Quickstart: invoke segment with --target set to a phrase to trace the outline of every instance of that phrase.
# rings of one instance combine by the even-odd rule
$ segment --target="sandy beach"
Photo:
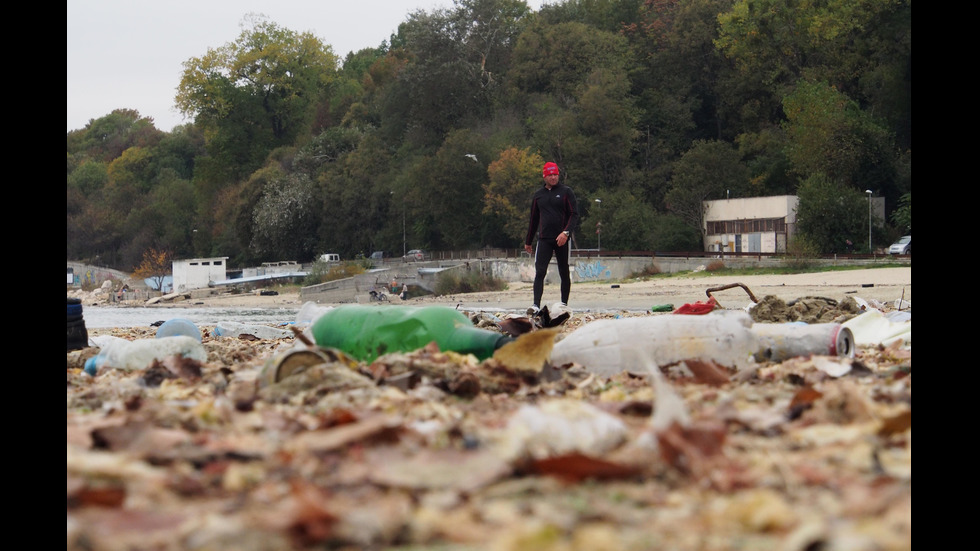
[[[787,301],[805,297],[821,297],[840,300],[849,296],[890,305],[900,300],[911,303],[911,266],[782,275],[766,275],[716,276],[699,274],[646,280],[595,283],[587,282],[573,283],[569,306],[574,310],[607,310],[611,309],[644,310],[658,305],[671,304],[675,306],[707,300],[709,292],[724,308],[741,308],[753,303],[752,295],[758,300],[771,295]],[[506,290],[500,291],[422,297],[403,301],[395,297],[390,298],[393,304],[438,304],[466,310],[511,310],[525,308],[531,304],[531,282],[511,282]],[[298,291],[275,295],[243,294],[224,294],[186,301],[178,304],[199,307],[299,307],[304,303]],[[546,285],[543,299],[545,306],[559,301],[558,285]],[[728,289],[715,290],[730,285],[739,285]]]
[[[660,338],[623,340],[635,355],[627,358],[608,346],[602,359],[586,354],[559,365],[544,356],[582,325],[614,318],[646,317],[654,305],[704,302],[707,290],[734,284],[745,285],[711,293],[726,310],[750,305],[749,291],[768,307],[772,300],[861,298],[876,308],[891,310],[898,299],[911,300],[911,268],[885,268],[782,276],[683,276],[640,281],[573,284],[571,299],[573,315],[556,330],[531,330],[484,361],[429,345],[412,351],[391,351],[371,361],[356,361],[335,350],[308,351],[291,337],[223,336],[205,330],[197,358],[169,357],[135,369],[104,365],[91,373],[82,368],[98,347],[69,350],[67,364],[67,516],[69,549],[424,549],[510,551],[529,549],[704,549],[909,549],[911,545],[911,349],[909,341],[848,347],[850,355],[803,353],[738,367],[725,352],[725,335]],[[505,291],[412,299],[409,304],[439,304],[472,311],[518,310],[530,304],[530,283],[514,283]],[[162,308],[300,308],[302,298],[298,293],[225,295],[181,301]],[[153,343],[154,327],[102,327],[89,333]],[[545,287],[545,306],[557,300],[557,285]],[[671,349],[691,358],[664,362]],[[665,315],[663,319],[703,320],[709,317]]]

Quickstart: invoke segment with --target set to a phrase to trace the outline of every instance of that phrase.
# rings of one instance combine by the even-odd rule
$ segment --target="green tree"
[[[533,153],[528,149],[519,150],[514,147],[501,152],[499,157],[488,165],[488,180],[483,187],[484,192],[483,213],[497,216],[504,220],[502,232],[515,243],[522,244],[527,232],[530,198],[536,188],[533,183],[540,184],[541,168],[544,162],[540,155]]]
[[[108,171],[105,163],[93,160],[87,160],[68,174],[68,186],[75,189],[85,197],[93,197],[97,192],[101,191],[108,181]]]
[[[748,187],[748,173],[737,152],[729,143],[717,141],[696,141],[692,146],[674,165],[670,188],[665,197],[668,209],[685,220],[691,229],[699,232],[703,238],[706,228],[704,220],[705,212],[704,201],[725,198],[731,196],[740,197]]]
[[[514,50],[512,70],[508,73],[509,93],[512,103],[523,118],[531,148],[540,152],[545,159],[555,161],[563,167],[565,181],[581,192],[594,191],[605,185],[614,185],[621,180],[631,158],[636,133],[635,126],[638,116],[630,91],[632,87],[627,70],[631,59],[627,41],[621,36],[610,32],[600,31],[581,23],[569,22],[547,25],[539,20],[520,35]]]
[[[868,223],[867,200],[863,193],[851,187],[835,182],[821,174],[814,174],[801,183],[798,189],[797,228],[799,236],[821,253],[842,253],[848,250],[847,241],[857,244],[863,243],[861,236],[868,235]]]
[[[477,248],[498,243],[502,234],[499,228],[503,221],[491,216],[480,216],[483,209],[483,187],[488,177],[485,159],[490,155],[479,135],[469,130],[461,130],[450,133],[437,151],[432,155],[422,156],[414,163],[402,183],[405,194],[414,222],[414,233],[428,248],[443,249]],[[476,161],[466,155],[476,156]]]
[[[331,49],[310,33],[296,33],[256,16],[248,17],[238,40],[210,50],[203,56],[186,60],[175,100],[178,108],[204,129],[210,155],[219,158],[218,173],[234,179],[249,173],[260,165],[267,153],[276,147],[289,144],[309,129],[322,90],[336,72],[337,60]]]
[[[682,217],[669,213],[652,212],[648,215],[652,218],[651,240],[652,244],[651,250],[658,251],[695,251],[701,249],[702,243],[702,234],[686,223]]]
[[[899,207],[892,213],[892,221],[900,232],[905,233],[911,233],[911,192],[908,193],[901,196]]]
[[[634,250],[651,250],[653,246],[654,210],[627,189],[604,190],[602,197],[578,194],[579,210],[587,213],[581,223],[576,236],[578,246],[600,247],[604,249],[625,251]],[[594,201],[600,199],[601,203]]]
[[[121,155],[123,151],[135,146],[144,147],[154,146],[165,134],[156,129],[151,118],[142,118],[136,110],[126,109],[117,109],[105,116],[91,120],[85,128],[68,133],[68,154],[108,163]]]
[[[317,219],[314,198],[313,182],[303,175],[294,174],[267,183],[252,215],[254,227],[251,246],[261,257],[302,261],[313,257],[316,240],[316,225]]]
[[[910,126],[911,34],[911,0],[817,0],[788,4],[783,0],[736,0],[729,9],[719,15],[720,33],[716,44],[740,72],[738,104],[749,104],[753,97],[768,96],[767,103],[771,106],[795,87],[798,80],[825,81],[878,115],[887,117],[890,131],[903,137],[903,147],[906,127]],[[773,111],[766,117],[771,121],[776,120],[777,113]]]
[[[895,153],[888,133],[852,100],[826,83],[814,83],[801,81],[795,90],[783,100],[787,121],[785,125],[788,142],[787,155],[796,174],[804,178],[814,173],[823,173],[829,178],[862,189],[893,190],[895,180]]]

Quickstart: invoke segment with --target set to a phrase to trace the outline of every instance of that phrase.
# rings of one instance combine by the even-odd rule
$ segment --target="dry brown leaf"
[[[386,416],[376,416],[352,423],[342,425],[325,430],[311,431],[300,434],[290,441],[288,447],[294,451],[304,451],[321,452],[333,450],[350,444],[372,439],[380,439],[386,441],[398,438],[397,434],[401,429],[401,423],[397,419]]]
[[[618,464],[577,452],[530,461],[530,469],[539,474],[553,476],[569,482],[578,482],[589,479],[601,480],[606,479],[618,479],[627,478],[635,475],[640,471],[634,466]]]
[[[522,335],[512,342],[506,344],[494,352],[493,358],[514,371],[539,373],[550,356],[555,343],[555,338],[558,333],[558,329],[542,329]]]
[[[69,509],[76,507],[94,507],[118,508],[122,506],[125,500],[127,493],[124,484],[119,482],[114,484],[109,484],[93,485],[87,484],[68,495],[68,505]]]
[[[879,436],[887,437],[888,436],[901,433],[911,428],[911,410],[907,410],[884,420],[878,432]]]
[[[328,498],[320,488],[304,481],[292,480],[291,485],[291,494],[294,500],[294,506],[288,532],[299,546],[307,546],[323,542],[331,536],[333,526],[337,519],[336,515],[330,510]]]
[[[684,362],[688,368],[693,374],[696,382],[713,386],[720,386],[730,383],[730,377],[728,371],[723,367],[714,362],[709,360],[689,359]]]
[[[684,472],[700,477],[708,475],[717,459],[721,458],[726,435],[725,427],[719,423],[702,421],[691,423],[687,428],[675,422],[665,430],[657,433],[662,456],[668,464]]]
[[[794,394],[789,406],[791,410],[794,410],[803,407],[811,406],[816,400],[823,396],[823,394],[809,386],[801,389]]]

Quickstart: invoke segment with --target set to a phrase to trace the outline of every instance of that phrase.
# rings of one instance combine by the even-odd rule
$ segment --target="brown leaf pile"
[[[133,373],[104,368],[93,378],[80,369],[93,348],[67,354],[67,548],[72,550],[271,549],[609,550],[686,549],[711,550],[911,549],[911,350],[859,349],[856,359],[805,357],[761,365],[749,375],[734,375],[715,365],[697,364],[651,372],[629,365],[619,375],[601,379],[577,365],[549,366],[545,360],[553,342],[546,331],[565,334],[597,317],[578,313],[559,329],[535,330],[499,356],[483,361],[429,347],[407,354],[389,354],[368,365],[331,350],[322,362],[306,362],[277,381],[262,370],[297,342],[213,338],[205,329],[206,364],[163,362]],[[150,330],[101,331],[133,339],[152,337]],[[826,369],[826,363],[847,363],[847,369]]]

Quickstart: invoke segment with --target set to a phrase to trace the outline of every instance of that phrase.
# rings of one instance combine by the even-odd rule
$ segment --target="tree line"
[[[121,108],[68,133],[67,212],[68,257],[131,270],[149,249],[167,250],[177,257],[228,256],[233,266],[276,260],[308,261],[326,250],[348,258],[382,249],[400,254],[403,247],[439,250],[522,246],[530,197],[541,181],[541,164],[554,160],[578,196],[582,222],[574,237],[576,247],[659,251],[702,250],[701,202],[714,198],[799,194],[799,239],[816,252],[839,252],[868,233],[866,190],[886,199],[887,218],[871,222],[876,243],[911,231],[911,1],[895,0],[563,0],[532,11],[523,0],[456,0],[451,7],[410,13],[386,42],[339,57],[325,38],[285,28],[261,16],[247,16],[238,38],[185,61],[174,104],[191,122],[164,133],[133,109]]]

